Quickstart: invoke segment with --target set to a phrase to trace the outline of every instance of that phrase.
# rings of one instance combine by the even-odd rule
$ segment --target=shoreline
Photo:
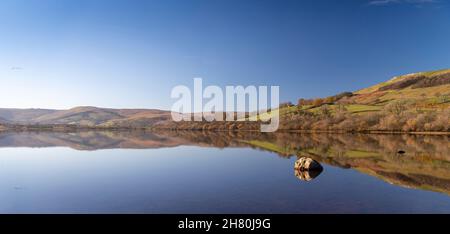
[[[0,133],[9,132],[68,132],[66,133],[75,132],[104,131],[118,132],[141,131],[155,132],[159,131],[186,132],[234,132],[238,133],[241,132],[245,133],[246,132],[253,133],[258,132],[262,134],[292,133],[322,134],[375,134],[398,135],[450,135],[450,132],[424,131],[415,131],[411,132],[397,131],[373,130],[352,131],[336,130],[305,130],[283,129],[270,133],[263,133],[258,130],[242,129],[229,129],[225,130],[221,129],[183,129],[161,128],[151,128],[114,127],[115,128],[107,127],[60,127],[56,126],[36,127],[27,126],[13,127],[4,127],[0,127]]]

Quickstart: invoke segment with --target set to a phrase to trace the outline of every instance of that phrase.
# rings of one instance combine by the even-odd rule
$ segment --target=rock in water
[[[295,162],[295,166],[294,167],[296,170],[305,171],[321,170],[323,169],[321,165],[316,161],[310,158],[305,157],[301,157]]]

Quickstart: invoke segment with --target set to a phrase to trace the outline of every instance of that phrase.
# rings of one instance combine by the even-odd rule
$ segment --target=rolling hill
[[[411,99],[423,101],[424,104],[429,103],[442,104],[448,106],[449,102],[436,102],[436,98],[444,98],[450,96],[450,68],[442,70],[409,74],[395,77],[386,82],[381,83],[358,91],[354,93],[355,95],[352,100],[353,100],[357,103],[364,104],[385,104],[390,101],[404,99]]]
[[[333,96],[313,99],[300,99],[297,105],[290,103],[280,104],[280,130],[307,130],[357,132],[385,131],[392,132],[450,132],[450,69],[436,71],[422,72],[398,76],[376,85],[353,92],[344,92]],[[248,122],[226,123],[215,122],[211,123],[174,123],[162,122],[162,128],[173,129],[241,130],[253,130],[260,128]],[[253,120],[271,118],[271,112],[260,115],[253,115],[248,119]]]
[[[169,120],[171,117],[168,111],[144,109],[114,109],[93,107],[89,107],[77,107],[67,110],[53,110],[31,109],[0,109],[0,123],[7,124],[40,125],[72,125],[92,127],[119,127],[144,126],[153,124],[162,121]]]
[[[346,92],[329,97],[305,100],[300,98],[298,105],[284,104],[280,106],[281,125],[280,129],[291,130],[307,130],[372,131],[377,130],[388,131],[450,131],[450,69],[422,72],[398,76],[376,85],[353,92]],[[0,109],[0,124],[3,128],[16,125],[35,126],[68,125],[72,127],[119,128],[145,128],[178,129],[237,130],[239,129],[254,130],[258,129],[258,123],[252,122],[186,122],[176,123],[171,120],[171,115],[169,111],[150,109],[115,109],[84,106],[65,110],[33,109]],[[252,115],[249,120],[255,120],[262,116]]]
[[[33,119],[34,119],[40,116],[50,114],[57,112],[57,110],[39,109],[10,109],[0,108],[0,123],[19,123],[26,124],[33,123]]]
[[[338,108],[344,107],[349,113],[357,114],[382,111],[386,105],[397,102],[401,102],[407,104],[415,104],[409,106],[425,111],[430,110],[437,111],[450,109],[450,69],[434,71],[414,73],[405,75],[397,76],[385,82],[380,83],[370,87],[353,92],[347,92],[330,97],[320,98],[319,104],[313,103],[319,99],[308,100],[302,105],[302,109],[313,113],[319,111],[321,106],[326,105],[333,113]],[[292,105],[280,108],[281,115],[288,115],[294,112],[298,111],[298,106]]]

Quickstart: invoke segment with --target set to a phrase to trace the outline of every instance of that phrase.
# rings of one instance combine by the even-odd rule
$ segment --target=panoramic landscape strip
[[[450,130],[450,69],[422,72],[398,76],[379,84],[353,92],[345,92],[332,96],[322,98],[310,99],[299,98],[298,103],[289,102],[280,104],[276,111],[279,116],[279,131],[354,132],[391,133],[395,132],[400,133],[447,134]],[[200,113],[188,114],[188,118],[181,121],[173,121],[170,111],[147,109],[113,109],[93,107],[76,107],[68,110],[34,109],[0,109],[0,130],[50,130],[65,131],[85,129],[149,129],[227,131],[259,131],[261,123],[267,123],[272,117],[274,110],[267,110],[263,112],[248,112],[244,113],[230,112]],[[234,121],[221,121],[208,119],[208,115],[223,115],[226,120],[232,114]],[[198,119],[200,114],[200,121],[192,121]]]

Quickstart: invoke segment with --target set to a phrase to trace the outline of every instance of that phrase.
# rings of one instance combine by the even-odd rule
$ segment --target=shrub
[[[384,111],[391,114],[398,115],[402,114],[407,108],[406,102],[404,101],[395,101],[388,104],[384,107]]]

